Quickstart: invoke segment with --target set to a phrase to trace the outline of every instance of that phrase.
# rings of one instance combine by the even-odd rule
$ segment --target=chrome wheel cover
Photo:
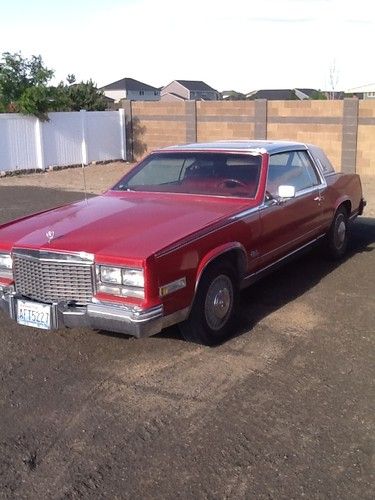
[[[211,283],[207,291],[204,308],[206,322],[212,330],[220,330],[225,324],[230,316],[233,306],[233,287],[232,282],[228,276],[224,275],[219,275]]]
[[[334,243],[336,248],[339,249],[342,247],[345,241],[346,237],[347,227],[346,222],[344,218],[345,217],[341,215],[341,216],[337,218],[335,226],[334,239]]]

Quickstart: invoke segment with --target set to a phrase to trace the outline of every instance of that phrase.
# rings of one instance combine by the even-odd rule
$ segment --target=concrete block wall
[[[180,144],[188,142],[188,113],[191,102],[187,101],[183,102],[148,102],[136,101],[131,103],[131,112],[132,134],[134,155],[138,158],[155,149],[175,144]]]
[[[237,139],[245,139],[254,138],[254,112],[255,108],[254,101],[196,101],[197,142],[205,142],[214,140]]]
[[[358,120],[357,153],[356,164],[357,168],[357,172],[361,173],[364,175],[375,175],[375,100],[359,101]]]
[[[343,101],[309,101],[268,101],[267,112],[267,139],[286,139],[315,144],[323,148],[336,168],[339,169],[341,165],[342,119],[343,111]]]
[[[170,145],[230,139],[284,139],[316,144],[324,149],[338,171],[351,172],[367,175],[375,175],[375,102],[348,98],[341,101],[268,101],[264,100],[248,101],[135,102],[126,104],[125,113],[130,124],[131,148],[134,157],[139,159],[151,150]]]

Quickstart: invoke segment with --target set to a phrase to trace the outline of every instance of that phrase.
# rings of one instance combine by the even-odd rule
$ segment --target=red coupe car
[[[151,153],[103,195],[19,219],[0,226],[0,307],[20,324],[45,329],[82,326],[124,333],[140,337],[156,334],[168,326],[178,323],[185,339],[209,345],[218,344],[233,333],[240,291],[293,255],[320,240],[324,241],[328,254],[335,258],[343,257],[347,246],[349,222],[362,213],[365,205],[359,175],[336,173],[323,151],[316,146],[283,141],[231,141],[169,147]]]

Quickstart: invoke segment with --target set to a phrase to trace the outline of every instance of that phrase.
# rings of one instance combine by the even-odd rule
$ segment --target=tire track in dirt
[[[198,433],[202,420],[202,415],[216,411],[221,401],[226,399],[234,387],[251,377],[269,369],[292,348],[293,339],[287,336],[281,341],[267,336],[270,332],[267,327],[262,326],[254,337],[239,337],[214,350],[200,347],[173,360],[161,359],[151,369],[148,363],[140,367],[129,377],[129,368],[121,369],[121,361],[102,371],[107,374],[100,387],[96,387],[80,412],[68,424],[64,431],[32,476],[32,484],[26,483],[21,491],[46,487],[52,498],[63,490],[69,497],[77,486],[77,480],[72,480],[72,471],[80,470],[81,481],[85,475],[80,464],[82,456],[100,456],[100,460],[96,459],[86,473],[90,485],[94,480],[97,488],[100,481],[100,470],[111,458],[102,447],[93,445],[93,437],[90,433],[82,437],[82,429],[94,428],[101,423],[103,433],[111,429],[118,436],[120,427],[124,429],[119,444],[130,448],[127,454],[127,462],[139,463],[140,457],[147,455],[147,450],[176,436],[176,422],[184,422],[190,434]],[[64,484],[74,484],[69,492],[64,490]],[[92,410],[95,405],[98,414],[93,419]],[[111,467],[117,468],[114,462]]]

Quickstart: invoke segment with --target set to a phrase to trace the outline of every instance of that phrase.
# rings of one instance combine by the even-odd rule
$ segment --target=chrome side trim
[[[241,284],[241,289],[245,288],[262,277],[266,273],[271,271],[275,267],[281,264],[286,260],[296,254],[311,246],[325,236],[325,233],[324,233],[305,244],[301,246],[289,253],[268,265],[249,275],[244,278]]]
[[[229,218],[230,221],[235,221],[240,219],[245,218],[253,214],[258,212],[260,208],[260,206],[256,206],[258,207],[253,207],[240,212],[230,217]]]

